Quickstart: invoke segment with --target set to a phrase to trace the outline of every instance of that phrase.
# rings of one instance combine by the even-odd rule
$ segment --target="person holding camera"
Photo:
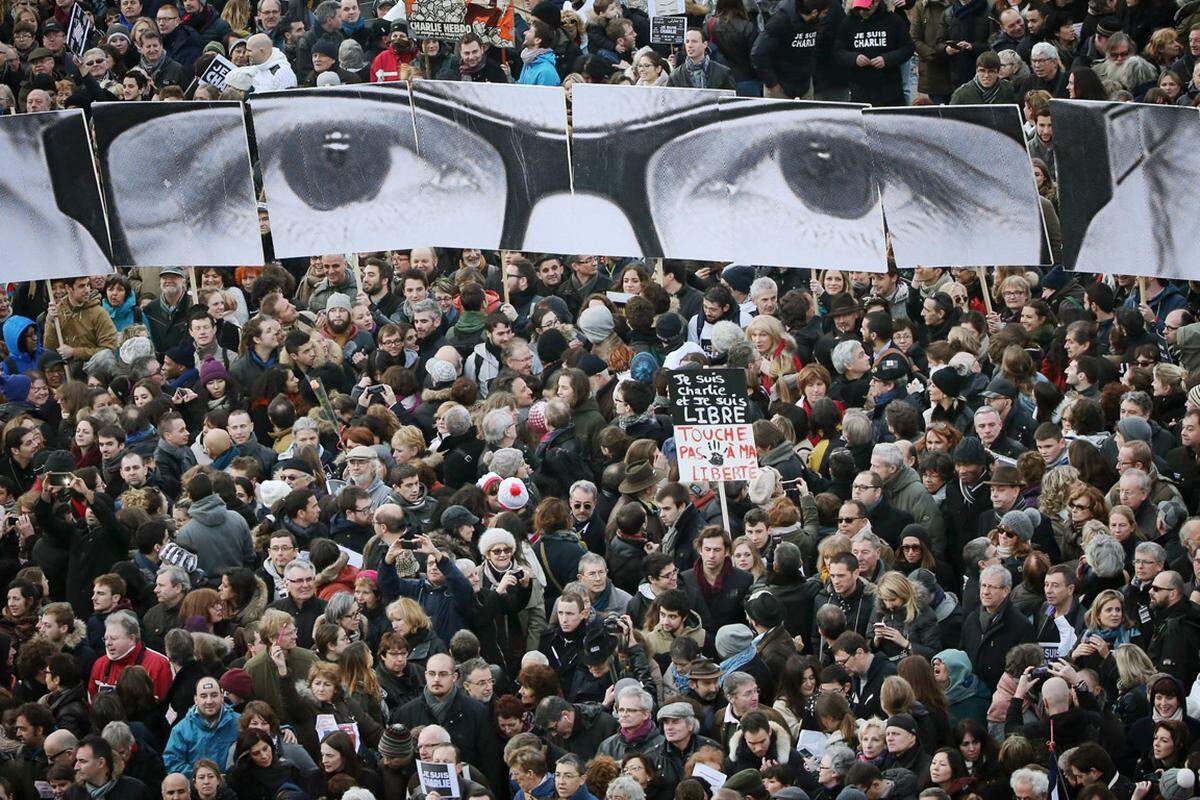
[[[478,539],[478,548],[485,559],[479,569],[479,578],[473,615],[474,623],[473,629],[480,635],[484,655],[488,660],[501,666],[507,674],[513,674],[519,670],[526,643],[526,634],[518,616],[529,604],[534,591],[532,570],[516,561],[516,541],[509,531],[498,528],[489,528]]]
[[[1057,751],[1061,753],[1086,742],[1100,742],[1115,747],[1115,743],[1105,742],[1104,727],[1098,702],[1074,668],[1064,660],[1059,659],[1040,667],[1027,667],[1020,677],[1007,710],[1004,729],[1006,736],[1020,735],[1032,739],[1049,740],[1052,726]],[[1040,719],[1030,724],[1024,724],[1024,703],[1035,688],[1040,693],[1041,703],[1033,706],[1040,709]]]
[[[447,553],[439,551],[428,535],[418,535],[398,537],[390,546],[379,569],[379,587],[382,594],[387,598],[408,597],[418,602],[432,620],[434,633],[444,642],[450,641],[456,631],[468,628],[475,602],[474,592],[470,583]],[[425,565],[425,576],[401,580],[396,571],[396,560],[404,550],[412,550]]]

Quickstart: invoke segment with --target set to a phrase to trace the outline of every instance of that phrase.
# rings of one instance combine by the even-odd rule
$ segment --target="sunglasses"
[[[840,523],[851,523],[857,521],[862,518],[854,517],[838,517],[837,520]]]

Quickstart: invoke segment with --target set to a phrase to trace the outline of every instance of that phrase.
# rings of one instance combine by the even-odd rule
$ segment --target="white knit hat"
[[[482,533],[478,540],[478,551],[485,556],[489,550],[498,545],[507,545],[515,551],[515,540],[511,533],[503,529],[497,528],[489,528]]]
[[[503,480],[500,485],[497,500],[501,507],[514,511],[524,508],[529,502],[529,493],[523,481],[519,478],[511,477]]]

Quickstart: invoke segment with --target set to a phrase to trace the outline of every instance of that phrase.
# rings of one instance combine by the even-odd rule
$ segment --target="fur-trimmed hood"
[[[250,600],[238,615],[238,622],[244,626],[253,621],[260,619],[268,604],[271,600],[266,584],[260,576],[255,576],[256,585],[255,592]]]
[[[443,402],[451,399],[451,388],[441,389],[426,388],[422,390],[421,397],[423,403],[438,402]]]
[[[64,639],[64,646],[68,648],[75,648],[87,640],[87,630],[85,622],[79,619],[75,619],[71,630]]]
[[[341,551],[335,561],[317,573],[315,581],[318,587],[326,585],[337,580],[343,569],[348,562],[348,556],[345,551]]]
[[[792,749],[792,738],[786,728],[773,720],[768,720],[774,740],[775,756],[774,760],[780,763],[787,763]],[[729,758],[737,759],[737,753],[743,737],[743,731],[739,728],[731,737],[728,748]]]

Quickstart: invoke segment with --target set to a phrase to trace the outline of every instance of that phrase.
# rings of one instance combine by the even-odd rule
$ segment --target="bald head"
[[[163,800],[186,800],[190,795],[190,784],[188,778],[184,775],[180,773],[171,773],[163,779],[161,791]]]
[[[204,441],[204,446],[206,451],[211,458],[215,460],[233,446],[233,441],[226,429],[215,428],[210,430],[205,434]]]
[[[443,346],[435,353],[435,358],[446,361],[454,365],[457,370],[461,369],[462,363],[462,358],[456,349],[451,346]]]
[[[1070,690],[1065,680],[1056,676],[1047,679],[1042,685],[1041,694],[1048,714],[1054,714],[1061,713],[1069,709],[1070,701]]]
[[[61,753],[74,750],[79,742],[76,737],[70,730],[60,729],[49,734],[44,741],[43,750],[50,753]]]
[[[384,526],[389,533],[401,533],[405,528],[405,513],[402,507],[394,503],[384,503],[377,508],[374,515],[375,522]]]
[[[247,41],[247,50],[250,62],[253,64],[261,64],[266,62],[272,53],[273,47],[272,39],[267,35],[263,33],[259,33],[251,36]]]

